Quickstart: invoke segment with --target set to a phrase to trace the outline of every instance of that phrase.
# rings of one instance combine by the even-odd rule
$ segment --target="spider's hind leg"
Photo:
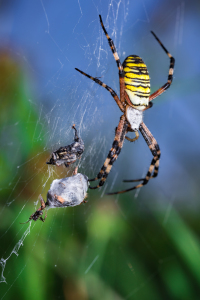
[[[155,155],[152,160],[148,171],[145,177],[145,178],[136,179],[132,180],[123,180],[123,182],[134,182],[143,181],[142,183],[134,187],[133,189],[139,188],[143,186],[148,183],[149,180],[156,177],[158,174],[159,167],[160,151],[158,144],[154,153],[155,153]]]
[[[134,180],[124,180],[124,182],[133,182],[142,181],[141,183],[131,188],[117,192],[109,193],[107,194],[111,195],[124,193],[135,189],[140,188],[148,183],[151,178],[155,178],[158,174],[159,166],[159,161],[161,153],[160,154],[160,149],[155,139],[149,130],[143,122],[140,125],[139,129],[145,140],[153,156],[149,169],[145,177],[145,178],[138,179]]]
[[[147,173],[146,177],[148,177],[149,172],[151,175],[149,178],[149,179],[154,178],[158,175],[159,165],[159,161],[161,154],[161,152],[158,144],[156,140],[151,133],[145,124],[142,122],[140,125],[140,131],[144,138],[146,142],[149,147],[150,151],[152,152],[153,158],[151,162],[151,164]]]
[[[118,127],[117,127],[114,141],[106,159],[100,171],[96,177],[92,179],[89,179],[89,181],[95,181],[101,179],[98,185],[93,187],[89,186],[90,189],[96,189],[104,185],[105,182],[108,175],[111,170],[113,164],[117,158],[120,153],[121,149],[122,148],[126,133],[127,133],[128,122],[126,120],[125,115],[122,115],[119,122]]]
[[[131,180],[123,180],[126,182],[132,182],[142,181],[144,182],[135,187],[136,188],[140,187],[148,183],[149,179],[154,178],[158,175],[159,165],[159,161],[161,153],[160,150],[159,146],[156,141],[156,140],[151,133],[147,127],[144,123],[141,123],[140,128],[139,128],[146,142],[149,147],[150,151],[152,152],[153,158],[151,162],[150,166],[145,178],[141,179]]]

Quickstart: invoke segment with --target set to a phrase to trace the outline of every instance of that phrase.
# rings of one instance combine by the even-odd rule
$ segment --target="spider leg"
[[[123,105],[122,104],[115,91],[104,83],[97,78],[95,77],[93,77],[78,69],[78,68],[74,68],[82,74],[94,81],[98,84],[102,86],[109,91],[119,107],[122,112],[124,113],[125,110]]]
[[[130,126],[128,126],[127,131],[128,132],[134,132],[135,134],[135,138],[130,138],[127,136],[124,137],[129,141],[132,142],[136,141],[139,137],[139,135],[138,131],[133,131]],[[115,133],[116,134],[117,127],[116,126]]]
[[[153,106],[153,102],[149,102],[148,106],[142,110],[144,111],[152,107]]]
[[[145,177],[145,178],[138,179],[134,180],[124,180],[124,182],[134,182],[141,181],[143,182],[131,188],[117,192],[109,193],[107,194],[110,195],[119,194],[127,192],[135,189],[140,188],[148,183],[150,179],[155,177],[157,176],[159,167],[160,151],[159,147],[155,139],[145,124],[142,122],[140,125],[139,129],[145,140],[153,156],[149,169]]]
[[[94,187],[89,186],[90,189],[96,189],[102,186],[105,182],[108,175],[111,170],[113,164],[117,158],[120,153],[121,149],[122,148],[126,133],[127,133],[128,122],[126,120],[125,115],[122,115],[119,122],[118,127],[117,127],[115,136],[114,141],[106,159],[100,171],[96,177],[92,179],[89,179],[89,181],[95,181],[99,179],[101,179],[98,185]]]
[[[169,70],[168,79],[167,83],[166,83],[160,88],[151,95],[150,94],[149,101],[150,101],[154,99],[158,96],[162,94],[165,90],[169,88],[172,82],[173,78],[173,74],[174,70],[175,60],[172,56],[164,46],[152,30],[151,32],[159,43],[170,59],[170,65]]]
[[[135,131],[135,138],[132,138],[132,139],[127,136],[124,137],[129,141],[132,142],[136,141],[139,137],[139,135],[138,131]]]
[[[113,54],[115,61],[116,61],[119,72],[120,90],[120,99],[122,103],[126,101],[124,99],[125,93],[124,75],[123,67],[121,63],[117,52],[113,41],[108,34],[105,28],[100,14],[99,16],[101,25],[104,32],[108,40],[109,45]]]

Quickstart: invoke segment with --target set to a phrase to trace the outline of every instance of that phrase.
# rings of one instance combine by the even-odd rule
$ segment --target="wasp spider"
[[[120,118],[118,126],[116,129],[114,141],[106,159],[100,171],[97,176],[89,181],[93,181],[100,180],[99,184],[89,188],[94,189],[101,187],[104,184],[113,164],[120,153],[125,138],[131,142],[132,142],[138,139],[139,135],[138,131],[140,131],[146,142],[153,156],[150,166],[145,178],[134,180],[124,180],[127,182],[133,182],[142,181],[138,185],[122,191],[110,193],[108,194],[118,194],[133,190],[141,187],[148,183],[150,179],[157,176],[159,167],[160,149],[155,138],[153,136],[143,121],[143,111],[152,107],[152,100],[163,93],[167,89],[169,88],[172,82],[175,60],[167,50],[155,34],[154,32],[150,31],[159,43],[170,59],[170,64],[167,82],[160,88],[152,94],[150,96],[150,77],[146,66],[141,58],[136,55],[131,55],[126,58],[122,65],[112,40],[109,36],[103,24],[101,16],[99,15],[101,26],[108,40],[108,42],[118,67],[119,72],[120,94],[120,99],[117,95],[114,90],[98,79],[91,76],[83,72],[76,68],[77,71],[86,76],[109,91],[119,107],[123,114]],[[130,138],[126,136],[127,132],[135,132],[135,138]]]

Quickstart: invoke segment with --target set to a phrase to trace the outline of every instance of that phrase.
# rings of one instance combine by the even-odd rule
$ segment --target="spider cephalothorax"
[[[141,183],[131,188],[122,191],[108,194],[116,194],[126,192],[134,189],[139,188],[148,183],[149,179],[157,176],[159,167],[160,151],[159,147],[155,139],[143,121],[143,111],[152,107],[152,100],[164,92],[172,83],[175,60],[167,50],[155,34],[151,32],[159,43],[170,59],[170,64],[168,78],[167,82],[160,88],[157,91],[150,95],[150,79],[147,68],[142,59],[136,55],[131,55],[126,58],[122,65],[112,40],[109,36],[103,24],[101,16],[99,16],[102,28],[107,38],[112,52],[117,64],[119,72],[120,94],[120,99],[117,95],[114,90],[102,82],[97,78],[91,76],[78,69],[75,69],[78,71],[105,88],[110,92],[123,114],[120,118],[118,126],[116,129],[114,141],[107,157],[100,171],[97,176],[89,181],[93,181],[100,180],[99,185],[89,188],[94,189],[98,188],[104,184],[113,164],[117,158],[121,150],[125,138],[131,142],[135,141],[139,136],[138,130],[140,131],[146,142],[153,156],[150,166],[145,178],[134,180],[126,180],[126,182],[134,182],[141,181]],[[126,136],[127,132],[135,132],[135,138],[130,138]]]
[[[68,166],[73,163],[79,158],[80,158],[84,150],[84,144],[83,140],[79,137],[76,129],[75,124],[71,127],[75,130],[75,133],[74,142],[71,144],[67,146],[63,147],[61,147],[57,150],[53,152],[51,157],[47,164],[50,164],[59,166],[63,164],[65,164],[66,167],[70,167]]]

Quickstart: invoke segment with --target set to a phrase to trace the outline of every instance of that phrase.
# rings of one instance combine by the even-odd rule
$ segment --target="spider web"
[[[102,280],[109,267],[109,255],[119,262],[119,268],[127,278],[126,288],[111,290],[112,283],[105,288],[109,299],[133,299],[142,295],[151,282],[158,284],[156,278],[170,261],[174,260],[175,255],[172,250],[162,255],[157,253],[149,236],[144,234],[140,221],[131,223],[134,218],[141,220],[147,215],[151,221],[154,214],[161,235],[163,225],[169,230],[169,220],[175,219],[181,227],[181,220],[174,210],[174,203],[180,204],[194,212],[197,206],[198,185],[195,180],[198,176],[194,157],[189,165],[185,160],[194,143],[197,150],[192,150],[195,157],[200,149],[199,144],[196,140],[199,117],[192,105],[188,107],[188,91],[178,92],[177,84],[182,81],[190,81],[181,69],[179,61],[172,88],[160,98],[155,100],[153,108],[146,112],[144,120],[158,141],[162,151],[161,168],[158,178],[152,181],[143,189],[123,196],[107,197],[104,193],[127,188],[122,179],[132,179],[144,177],[151,161],[151,155],[142,137],[135,143],[125,142],[119,158],[113,167],[104,186],[99,191],[88,191],[88,203],[75,208],[67,209],[51,209],[44,224],[39,222],[22,225],[40,205],[38,197],[41,193],[44,200],[53,180],[72,175],[73,168],[57,167],[46,165],[51,153],[60,147],[73,143],[74,134],[72,126],[75,123],[79,133],[85,144],[85,151],[78,162],[79,171],[91,178],[97,175],[111,147],[121,112],[108,92],[87,78],[75,71],[76,67],[108,84],[119,94],[119,82],[116,64],[105,36],[100,25],[98,14],[102,15],[103,22],[117,49],[121,62],[130,54],[138,54],[146,63],[150,74],[152,92],[162,86],[167,80],[169,59],[150,34],[150,30],[154,30],[166,47],[176,58],[181,50],[183,59],[187,54],[188,48],[184,39],[187,35],[186,24],[195,23],[188,11],[189,2],[157,1],[135,0],[101,1],[93,0],[85,2],[79,0],[72,2],[62,1],[58,4],[41,0],[36,2],[19,1],[18,3],[2,2],[1,23],[0,29],[1,41],[0,65],[2,69],[1,87],[3,108],[1,127],[1,204],[0,213],[2,221],[1,232],[1,299],[10,299],[26,276],[37,273],[41,278],[45,273],[45,256],[50,257],[47,262],[52,274],[56,274],[64,284],[71,272],[62,268],[66,249],[65,232],[67,227],[67,244],[70,250],[66,254],[67,268],[72,268],[76,278],[83,284],[81,274],[88,276],[88,280],[99,284],[97,290],[105,289]],[[133,258],[119,246],[117,236],[121,228],[125,228],[130,241],[134,244],[137,238],[156,264],[145,274],[143,268],[139,276],[138,270],[137,255]],[[193,93],[191,97],[197,107],[197,88],[193,82]],[[112,254],[113,249],[109,241],[111,235],[117,248],[117,254]],[[72,260],[78,260],[79,255],[72,255],[74,250],[80,252],[80,267]],[[197,76],[198,68],[188,66],[188,71]],[[66,299],[72,299],[65,288],[62,293]],[[192,242],[197,246],[195,254],[199,254],[199,246],[195,238]],[[134,232],[134,239],[128,234],[129,225]],[[41,281],[34,277],[36,290]],[[33,265],[35,260],[39,262],[41,270]],[[97,295],[91,291],[90,298],[98,299]],[[104,264],[102,257],[106,252],[108,257]],[[85,235],[85,243],[81,242],[81,234]],[[187,128],[184,123],[193,130],[192,136]],[[45,299],[41,292],[37,299]],[[98,223],[93,220],[99,220],[97,216],[103,216]],[[185,146],[185,135],[189,142]],[[195,266],[191,261],[187,267]],[[192,198],[188,206],[188,197]],[[76,249],[74,243],[80,244]],[[98,238],[101,232],[102,240]],[[137,279],[133,286],[135,275]],[[158,216],[157,211],[163,212]],[[90,228],[95,224],[95,229]]]

